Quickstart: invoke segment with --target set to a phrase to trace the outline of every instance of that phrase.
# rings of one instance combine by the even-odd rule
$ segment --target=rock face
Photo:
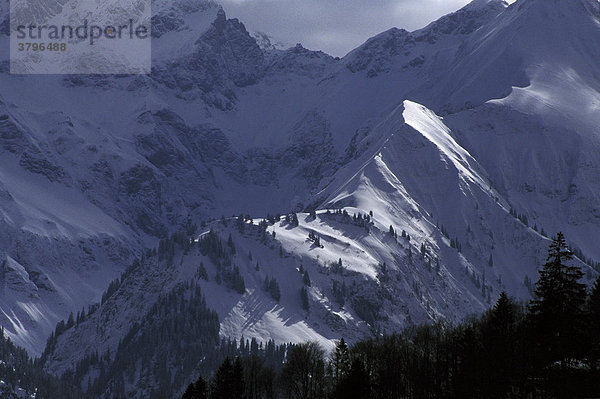
[[[326,344],[342,334],[350,338],[433,320],[454,320],[485,309],[502,290],[527,299],[538,267],[544,259],[547,236],[562,229],[583,262],[593,266],[599,257],[600,211],[599,66],[598,2],[587,0],[564,1],[520,0],[509,6],[500,1],[478,1],[415,32],[393,29],[378,35],[340,60],[298,45],[286,50],[261,48],[238,20],[228,18],[216,3],[180,1],[156,4],[153,20],[153,73],[147,76],[32,76],[0,75],[0,237],[1,263],[0,320],[8,337],[38,355],[57,322],[99,300],[106,286],[149,247],[192,223],[242,214],[254,217],[319,209],[316,216],[301,212],[298,226],[274,219],[266,229],[272,238],[267,242],[227,225],[220,227],[222,236],[233,232],[238,246],[235,262],[247,285],[243,294],[214,283],[217,267],[206,255],[184,254],[170,268],[129,274],[118,298],[107,301],[94,317],[61,333],[47,357],[47,369],[66,371],[98,345],[112,352],[135,321],[156,301],[161,291],[194,278],[200,260],[207,266],[211,281],[200,282],[210,305],[220,314],[222,335],[282,341],[316,339]],[[307,316],[298,299],[300,265],[314,280],[310,291],[311,311]],[[264,278],[274,276],[282,286],[282,300],[276,304],[262,288]],[[319,233],[323,249],[307,241],[310,232]],[[0,36],[1,54],[8,54],[8,40]],[[120,309],[124,318],[111,319],[109,309]],[[589,280],[597,274],[590,266],[585,266]],[[342,208],[348,213],[325,212]]]

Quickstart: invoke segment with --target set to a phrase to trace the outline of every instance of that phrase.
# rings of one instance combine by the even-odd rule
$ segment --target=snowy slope
[[[545,239],[510,215],[510,206],[492,186],[486,172],[470,154],[456,142],[443,120],[424,107],[408,101],[371,133],[380,140],[370,153],[347,166],[338,173],[339,178],[320,194],[324,199],[323,207],[340,205],[356,207],[364,212],[371,210],[383,221],[382,229],[391,225],[410,234],[418,249],[422,243],[434,250],[446,265],[454,265],[456,271],[464,271],[465,267],[487,277],[495,289],[506,289],[515,295],[527,298],[529,293],[523,283],[526,275],[535,279],[535,267],[543,262],[547,243]],[[442,227],[452,240],[458,240],[462,245],[461,255],[453,254],[452,258],[444,259],[443,254],[450,241],[442,235]],[[490,256],[494,267],[488,267]]]
[[[527,214],[532,224],[536,223],[549,231],[564,230],[572,242],[591,258],[598,258],[597,232],[598,212],[598,169],[599,123],[597,110],[600,99],[600,84],[597,67],[600,60],[595,49],[599,44],[599,5],[596,1],[554,2],[530,1],[517,3],[510,7],[494,29],[485,35],[490,47],[498,48],[504,45],[512,58],[522,58],[520,69],[527,77],[525,85],[513,82],[510,94],[501,99],[492,99],[480,107],[452,115],[448,119],[472,153],[488,170],[500,192],[514,207]],[[489,58],[492,54],[483,54],[483,44],[477,43],[482,58]]]
[[[599,79],[597,2],[589,0],[520,0],[510,5],[500,0],[479,0],[415,32],[393,29],[376,36],[340,60],[302,47],[264,50],[246,30],[242,22],[228,19],[217,3],[182,1],[155,4],[153,23],[153,73],[148,76],[0,76],[0,178],[1,246],[6,271],[0,296],[0,320],[11,338],[38,355],[55,322],[99,299],[102,291],[137,254],[187,223],[243,213],[258,218],[271,214],[319,208],[317,221],[299,213],[300,225],[294,228],[277,223],[268,229],[277,233],[271,250],[246,237],[236,237],[242,254],[251,251],[262,265],[258,277],[251,262],[238,259],[248,290],[241,296],[211,282],[204,285],[210,303],[220,314],[222,334],[282,341],[315,339],[327,345],[341,334],[353,339],[378,331],[391,331],[408,324],[443,319],[453,321],[486,308],[502,289],[524,300],[531,295],[524,278],[535,280],[537,267],[544,261],[547,239],[534,230],[565,231],[570,242],[594,260],[600,259],[596,237],[600,234],[598,134]],[[192,277],[198,260],[190,255],[178,268],[131,279],[130,299],[101,312],[83,330],[64,335],[51,364],[59,374],[99,344],[102,350],[114,346],[162,291]],[[299,306],[300,263],[315,280],[309,315]],[[371,232],[325,210],[344,207],[350,215],[374,213]],[[363,288],[348,297],[344,307],[333,302],[333,279]],[[282,301],[274,304],[261,289],[265,273],[276,277],[282,285]],[[382,309],[375,319],[358,304],[350,300],[356,297]],[[313,248],[306,242],[310,230],[320,233],[325,248]],[[528,218],[530,228],[511,215],[511,208]],[[342,258],[343,270],[332,273],[329,266]],[[390,224],[398,233],[398,239],[388,236]],[[402,230],[410,234],[410,242],[399,237]],[[390,277],[382,282],[382,264]],[[0,45],[7,50],[7,41],[0,35]],[[279,259],[279,245],[287,255]]]
[[[350,163],[337,174],[342,184],[335,184],[320,195],[329,195],[316,214],[297,213],[298,225],[289,224],[284,216],[267,223],[264,234],[257,225],[262,219],[246,223],[242,232],[236,218],[212,222],[191,239],[198,241],[215,232],[224,244],[230,234],[235,249],[230,263],[238,267],[245,283],[245,292],[238,293],[219,280],[220,267],[196,248],[177,252],[172,262],[158,262],[152,257],[124,277],[118,290],[83,322],[61,334],[45,356],[46,369],[59,375],[73,367],[85,356],[94,352],[115,353],[119,343],[133,324],[139,322],[161,293],[168,292],[179,283],[194,280],[200,283],[209,306],[218,312],[222,337],[270,340],[280,343],[314,340],[331,349],[334,339],[343,336],[351,341],[377,333],[391,333],[407,325],[434,321],[457,322],[469,315],[483,311],[503,289],[525,300],[531,294],[524,280],[535,278],[537,268],[544,260],[549,240],[511,215],[507,204],[489,184],[485,172],[467,151],[457,143],[443,119],[417,103],[406,101],[370,134],[381,141],[375,143],[373,154]],[[264,278],[276,278],[282,297],[275,301],[265,289]],[[304,286],[308,293],[309,309],[303,307],[299,291]],[[583,265],[589,284],[597,273],[588,266]],[[200,264],[207,270],[207,279],[200,277]],[[310,286],[303,282],[304,271],[310,275]],[[313,234],[321,239],[317,246],[309,237]],[[397,235],[390,235],[389,225],[396,229]]]

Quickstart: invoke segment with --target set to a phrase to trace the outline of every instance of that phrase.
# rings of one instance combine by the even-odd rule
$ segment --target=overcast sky
[[[259,31],[266,33],[283,42],[290,45],[301,43],[309,49],[322,50],[332,55],[342,56],[371,37],[392,27],[396,27],[411,30],[420,28],[443,15],[456,10],[468,3],[470,0],[220,0],[229,18],[239,18],[250,32]]]

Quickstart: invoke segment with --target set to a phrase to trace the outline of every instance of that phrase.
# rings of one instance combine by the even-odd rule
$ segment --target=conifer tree
[[[336,345],[335,351],[331,354],[331,358],[330,363],[332,373],[333,383],[337,385],[341,380],[344,377],[350,372],[351,362],[349,351],[349,349],[343,337]]]
[[[244,233],[245,229],[245,225],[246,225],[243,215],[240,214],[236,219],[236,225],[240,233]]]
[[[300,293],[302,306],[304,310],[308,311],[309,309],[309,301],[307,291],[305,287],[303,286]]]
[[[560,361],[561,368],[566,368],[580,355],[583,331],[582,318],[586,297],[586,286],[578,281],[583,277],[583,273],[579,267],[569,266],[563,263],[572,259],[573,255],[568,249],[563,234],[559,232],[551,243],[547,260],[540,272],[540,278],[536,284],[535,293],[536,298],[531,302],[530,311],[540,352],[540,361],[547,365]]]
[[[589,361],[591,369],[597,371],[600,367],[600,290],[600,275],[596,280],[592,288],[587,304],[588,325]]]
[[[230,399],[243,399],[245,391],[244,371],[239,357],[237,357],[233,365],[232,371],[231,390],[231,394]]]
[[[196,382],[190,383],[183,395],[182,399],[207,399],[207,384],[205,380],[200,376]]]
[[[232,237],[231,234],[231,232],[228,237],[228,243],[227,241],[228,246],[230,249],[231,254],[235,254],[236,252]]]
[[[303,274],[303,281],[304,285],[308,286],[309,287],[311,286],[311,282],[308,271],[306,269]]]
[[[216,372],[211,383],[210,392],[211,399],[242,399],[244,395],[244,388],[243,369],[238,357],[233,364],[228,356]]]
[[[486,329],[484,330],[486,354],[485,358],[494,360],[487,363],[488,368],[485,373],[487,376],[487,382],[489,393],[498,397],[504,397],[510,386],[511,380],[511,376],[514,372],[515,354],[516,347],[515,336],[515,314],[513,302],[508,298],[507,293],[503,291],[490,313]]]
[[[347,375],[344,375],[336,386],[334,387],[333,398],[338,399],[344,399],[348,398],[359,399],[370,399],[372,396],[370,390],[370,379],[363,363],[360,359],[356,358],[353,362]]]
[[[299,225],[299,221],[296,213],[292,213],[290,219],[290,224],[295,227],[297,227]]]
[[[315,246],[317,247],[321,247],[320,237],[319,236],[315,236],[314,243]]]
[[[274,277],[270,279],[269,286],[269,291],[273,299],[277,301],[279,301],[281,296],[280,292],[280,288],[278,283],[276,279]]]

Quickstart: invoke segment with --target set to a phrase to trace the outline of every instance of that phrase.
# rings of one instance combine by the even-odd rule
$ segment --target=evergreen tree
[[[228,356],[216,371],[216,372],[211,383],[210,390],[210,399],[243,399],[245,387],[244,388],[243,370],[239,359],[238,357],[233,364]]]
[[[243,215],[239,215],[236,219],[236,226],[238,230],[240,233],[244,233],[245,229],[245,225],[246,225]]]
[[[515,352],[516,348],[515,333],[515,323],[516,325],[514,306],[513,302],[507,296],[506,292],[502,292],[490,314],[484,329],[484,343],[487,362],[485,375],[487,376],[486,387],[488,391],[488,397],[504,398],[509,390],[511,382],[511,377],[514,373],[515,367]]]
[[[353,361],[348,374],[344,375],[334,388],[333,397],[335,399],[344,399],[348,398],[359,399],[370,399],[372,396],[370,390],[370,379],[368,374],[362,361],[358,358]]]
[[[278,283],[276,279],[274,277],[270,279],[269,284],[269,291],[273,299],[277,301],[279,301],[281,296],[280,292],[280,288]]]
[[[268,276],[265,276],[264,287],[264,288],[268,293],[269,291],[270,296],[277,301],[279,301],[281,296],[280,289],[279,285],[277,281],[274,277],[270,278],[270,280]]]
[[[228,356],[223,362],[216,372],[211,382],[210,391],[210,395],[211,399],[228,399],[231,393],[229,384],[231,383],[232,369],[233,367]]]
[[[587,302],[588,326],[588,331],[589,363],[592,370],[597,371],[600,367],[600,290],[600,276],[596,279]]]
[[[319,236],[315,236],[314,243],[315,246],[317,247],[321,247],[320,237]]]
[[[230,233],[228,237],[228,241],[227,244],[230,249],[231,254],[235,254],[236,252],[234,243],[232,238],[231,233]]]
[[[196,382],[190,383],[183,395],[181,399],[207,399],[207,384],[205,380],[200,376]]]
[[[290,216],[290,224],[295,227],[297,227],[299,225],[299,221],[296,213],[292,213]]]
[[[304,310],[308,311],[309,309],[309,301],[307,291],[305,287],[303,286],[300,293],[302,306]]]
[[[563,369],[571,365],[572,361],[580,356],[583,330],[582,318],[586,297],[586,286],[578,281],[584,276],[579,267],[568,266],[563,263],[572,259],[573,255],[568,249],[563,234],[559,232],[551,243],[547,260],[540,272],[540,278],[536,284],[535,293],[536,298],[530,304],[530,314],[533,322],[540,355],[539,361],[547,366],[558,361]]]
[[[74,321],[74,317],[72,312],[71,312],[68,319],[66,326],[66,329],[68,329],[74,326],[75,322]]]
[[[303,274],[303,281],[304,285],[308,286],[309,287],[311,286],[311,282],[308,271],[306,269]]]
[[[237,357],[233,365],[232,373],[231,388],[231,394],[230,398],[237,398],[241,399],[244,398],[245,391],[244,370],[241,361],[239,357]]]
[[[332,375],[334,385],[336,385],[341,381],[343,377],[347,376],[350,371],[351,362],[349,353],[349,349],[343,337],[336,345],[335,351],[331,355],[330,364]]]

